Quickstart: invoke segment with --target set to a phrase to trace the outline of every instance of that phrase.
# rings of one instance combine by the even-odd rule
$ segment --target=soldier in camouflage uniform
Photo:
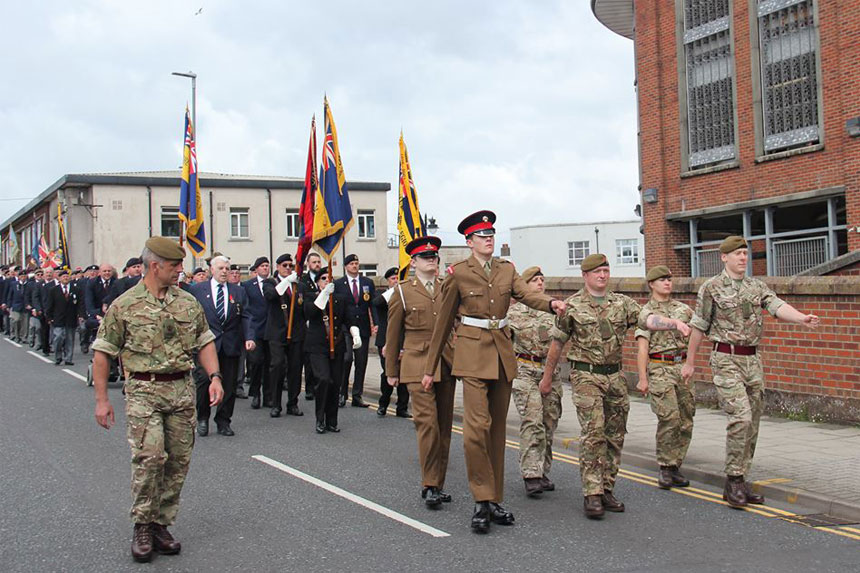
[[[681,473],[679,469],[685,458],[692,436],[695,399],[691,381],[681,379],[681,368],[686,357],[687,339],[675,331],[650,332],[646,327],[647,318],[654,314],[688,324],[693,314],[692,308],[681,302],[671,299],[672,285],[672,274],[669,268],[661,265],[649,270],[646,277],[652,298],[643,307],[639,317],[639,327],[635,333],[638,349],[637,362],[639,378],[637,389],[650,396],[651,409],[658,418],[656,437],[657,458],[660,469],[658,484],[662,489],[669,489],[674,486],[687,487],[690,483]]]
[[[107,380],[111,359],[120,356],[129,377],[125,387],[126,401],[127,435],[132,453],[132,520],[135,524],[131,554],[136,561],[150,561],[153,550],[165,554],[177,554],[182,547],[166,528],[174,522],[194,443],[195,419],[195,387],[191,375],[194,351],[199,351],[199,359],[212,381],[209,391],[210,404],[216,405],[223,397],[213,335],[209,330],[202,308],[193,297],[176,286],[185,252],[178,243],[162,237],[153,237],[147,240],[142,256],[147,271],[143,280],[112,303],[102,322],[94,345],[93,375],[96,403],[95,413],[97,422],[108,430],[114,422],[114,413],[107,394]]]
[[[552,332],[553,339],[540,385],[541,394],[548,395],[552,387],[552,377],[564,344],[571,341],[568,359],[571,365],[571,379],[573,398],[581,428],[580,445],[580,467],[584,498],[584,511],[587,517],[597,519],[604,515],[604,511],[623,512],[626,506],[613,495],[624,440],[629,404],[626,379],[622,370],[622,349],[626,332],[637,325],[641,307],[632,298],[608,290],[609,264],[604,254],[591,254],[580,264],[586,286],[566,300],[567,312],[555,322]],[[656,316],[651,316],[646,326],[651,330],[685,329],[689,335],[689,327],[676,321],[655,324]]]
[[[553,371],[551,392],[545,396],[541,395],[538,386],[543,374],[543,364],[551,339],[550,332],[554,323],[552,315],[532,309],[517,301],[507,313],[514,334],[513,344],[518,366],[517,375],[513,382],[512,397],[521,419],[520,432],[520,467],[527,495],[534,497],[546,491],[554,491],[555,486],[548,476],[552,463],[552,450],[553,436],[562,412],[562,388],[558,370]],[[524,270],[521,276],[534,292],[544,293],[544,277],[539,267],[535,266]]]
[[[763,374],[761,360],[756,348],[761,340],[763,322],[761,309],[766,309],[773,316],[784,321],[816,328],[820,322],[817,316],[800,312],[782,300],[761,280],[745,276],[749,254],[748,245],[742,236],[729,236],[720,245],[721,259],[725,266],[721,273],[705,282],[699,289],[696,309],[690,324],[693,328],[686,362],[682,369],[682,375],[686,380],[692,377],[699,343],[706,335],[714,347],[709,360],[721,407],[727,415],[726,460],[725,470],[727,477],[722,498],[732,507],[745,507],[748,503],[759,504],[764,503],[764,497],[754,491],[744,477],[749,472],[756,445],[763,400]]]

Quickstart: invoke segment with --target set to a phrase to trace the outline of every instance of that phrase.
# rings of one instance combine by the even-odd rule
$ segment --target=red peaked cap
[[[412,257],[417,256],[435,255],[438,254],[441,244],[441,239],[434,236],[424,236],[416,238],[409,242],[405,248],[407,254]]]
[[[472,234],[476,234],[484,236],[495,235],[495,230],[493,226],[496,220],[496,215],[492,211],[482,210],[468,216],[462,220],[458,227],[458,232],[467,237]]]

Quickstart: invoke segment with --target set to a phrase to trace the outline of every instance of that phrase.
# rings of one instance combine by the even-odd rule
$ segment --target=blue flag
[[[329,260],[340,245],[345,234],[353,224],[353,218],[346,181],[340,156],[336,130],[328,101],[324,98],[325,137],[322,156],[321,174],[314,208],[313,241]]]
[[[185,224],[185,237],[189,246],[196,255],[200,255],[205,251],[206,245],[203,206],[198,177],[198,171],[194,130],[188,109],[186,109],[183,158],[183,165],[181,179],[179,219]]]

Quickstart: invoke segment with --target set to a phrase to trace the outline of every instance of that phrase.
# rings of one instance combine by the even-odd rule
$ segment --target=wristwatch
[[[223,377],[220,372],[217,372],[217,371],[210,374],[209,377],[210,383],[214,377],[218,377],[221,381],[223,381]]]

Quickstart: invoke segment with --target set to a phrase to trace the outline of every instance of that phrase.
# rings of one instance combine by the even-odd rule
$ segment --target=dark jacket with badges
[[[77,288],[69,284],[68,287],[68,296],[64,295],[62,285],[56,285],[48,289],[44,311],[46,318],[53,327],[76,327],[78,322],[78,315],[79,293]]]
[[[376,309],[371,303],[376,293],[375,285],[369,278],[359,275],[358,280],[358,301],[353,297],[351,280],[348,276],[337,279],[334,283],[335,287],[334,292],[346,296],[347,307],[346,311],[350,316],[351,325],[358,326],[362,338],[366,340],[371,336],[371,315],[373,319],[373,324],[378,324]]]
[[[277,295],[276,286],[281,279],[278,274],[265,280],[263,286],[263,295],[268,305],[268,315],[265,333],[265,340],[272,342],[287,343],[287,323],[289,318],[292,301],[289,290],[285,290],[283,295]],[[305,337],[306,324],[303,310],[304,306],[314,302],[305,298],[303,285],[298,281],[291,285],[291,289],[296,289],[295,304],[290,342],[302,342]]]
[[[306,353],[329,354],[329,310],[332,306],[334,328],[335,350],[336,354],[341,355],[345,352],[346,346],[345,335],[353,324],[351,322],[351,316],[347,311],[348,302],[346,296],[333,292],[324,310],[319,309],[312,300],[307,300],[304,306],[304,316],[307,321],[307,331],[303,349]]]
[[[253,278],[241,283],[241,287],[245,289],[248,299],[248,311],[252,330],[254,334],[254,340],[265,340],[266,329],[269,310],[269,306],[259,285],[261,283],[265,283],[265,279],[260,282],[257,278]]]

